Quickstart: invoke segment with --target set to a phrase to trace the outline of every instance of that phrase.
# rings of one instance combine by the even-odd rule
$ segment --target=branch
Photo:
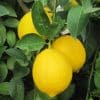
[[[17,0],[24,13],[26,13],[30,11],[30,9],[24,4],[23,0]]]
[[[97,54],[98,49],[95,54],[95,56],[92,63],[91,67],[93,67],[91,69],[89,78],[88,83],[88,87],[86,95],[86,99],[84,100],[88,100],[90,92],[91,80],[94,73],[94,65],[96,60]]]

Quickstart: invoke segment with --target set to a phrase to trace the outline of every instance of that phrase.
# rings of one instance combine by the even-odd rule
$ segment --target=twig
[[[17,0],[24,13],[26,13],[30,11],[30,9],[24,4],[23,0]]]
[[[93,60],[93,62],[91,66],[92,67],[91,70],[88,82],[88,86],[86,95],[86,99],[84,100],[88,100],[90,90],[91,82],[92,77],[94,72],[94,65],[97,55],[97,53],[98,49],[95,54],[95,56]]]

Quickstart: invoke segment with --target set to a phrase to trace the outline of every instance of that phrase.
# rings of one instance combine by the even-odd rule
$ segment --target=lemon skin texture
[[[37,55],[35,61],[33,65],[32,73],[33,75],[33,79],[36,86],[39,90],[45,93],[51,97],[53,97],[65,90],[70,84],[72,79],[72,68],[70,64],[69,63],[68,61],[67,63],[65,56],[61,53],[54,49],[48,48],[50,49],[46,49],[41,52],[39,52],[41,53]]]
[[[52,44],[52,48],[53,48],[61,52],[65,55],[66,55],[67,60],[69,60],[69,62],[70,62],[72,66],[73,72],[79,72],[79,71],[83,66],[85,62],[86,58],[86,52],[84,47],[80,40],[72,37],[73,36],[65,35],[63,36],[62,36],[55,40]]]
[[[35,27],[34,22],[33,20],[32,22],[32,14],[30,10],[29,12],[24,15],[21,19],[18,26],[18,36],[20,40],[24,35],[26,35],[32,33],[34,33],[39,35],[39,34]],[[53,14],[51,11],[48,7],[44,7],[44,10],[48,17],[50,21],[50,24],[52,22],[52,18]]]

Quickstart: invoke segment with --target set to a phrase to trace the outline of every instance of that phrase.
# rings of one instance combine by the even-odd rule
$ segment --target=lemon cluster
[[[49,48],[45,49],[42,51],[37,55],[33,65],[32,73],[35,84],[38,89],[52,97],[55,96],[60,93],[66,89],[67,89],[71,82],[72,78],[73,71],[74,72],[79,72],[79,71],[83,66],[85,62],[86,58],[86,54],[85,49],[83,45],[79,39],[73,38],[73,37],[68,35],[64,35],[56,39]]]
[[[59,37],[53,41],[50,47],[43,50],[38,54],[37,54],[34,62],[32,68],[32,74],[34,82],[37,88],[41,91],[47,94],[51,97],[53,97],[62,92],[66,89],[67,89],[71,82],[72,78],[73,72],[79,72],[80,70],[83,66],[85,62],[86,58],[86,52],[84,47],[81,41],[80,40],[75,38],[70,35],[64,35]],[[32,20],[31,11],[27,13],[26,13],[20,21],[20,22],[18,26],[18,35],[20,39],[25,35],[27,34],[34,33],[39,35],[39,34],[34,25]],[[53,13],[49,13],[52,11],[47,7],[45,7],[44,10],[47,15],[49,19],[50,23],[52,23],[52,17]],[[27,27],[24,26],[26,25]]]

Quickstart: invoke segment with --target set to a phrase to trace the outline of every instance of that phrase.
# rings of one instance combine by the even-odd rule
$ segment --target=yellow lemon
[[[69,85],[72,79],[72,67],[69,63],[69,62],[66,61],[66,57],[61,53],[54,49],[50,48],[48,49],[46,49],[41,52],[37,55],[34,63],[33,66],[32,72],[34,81],[37,88],[41,91],[47,94],[52,97],[55,96],[65,90]]]
[[[72,7],[78,6],[79,5],[77,1],[75,0],[69,0],[70,3]]]
[[[61,52],[65,55],[66,55],[68,61],[69,58],[69,60],[72,65],[73,72],[78,72],[82,67],[85,62],[86,58],[86,52],[84,47],[80,40],[72,37],[73,36],[65,35],[66,36],[62,36],[55,40],[52,45],[53,48]]]
[[[35,27],[33,22],[32,19],[31,11],[30,11],[24,15],[21,19],[18,26],[18,37],[21,39],[24,35],[32,33],[39,34]],[[50,21],[50,24],[52,22],[52,18],[53,14],[50,9],[46,6],[45,8],[44,6],[44,10],[48,17]]]

